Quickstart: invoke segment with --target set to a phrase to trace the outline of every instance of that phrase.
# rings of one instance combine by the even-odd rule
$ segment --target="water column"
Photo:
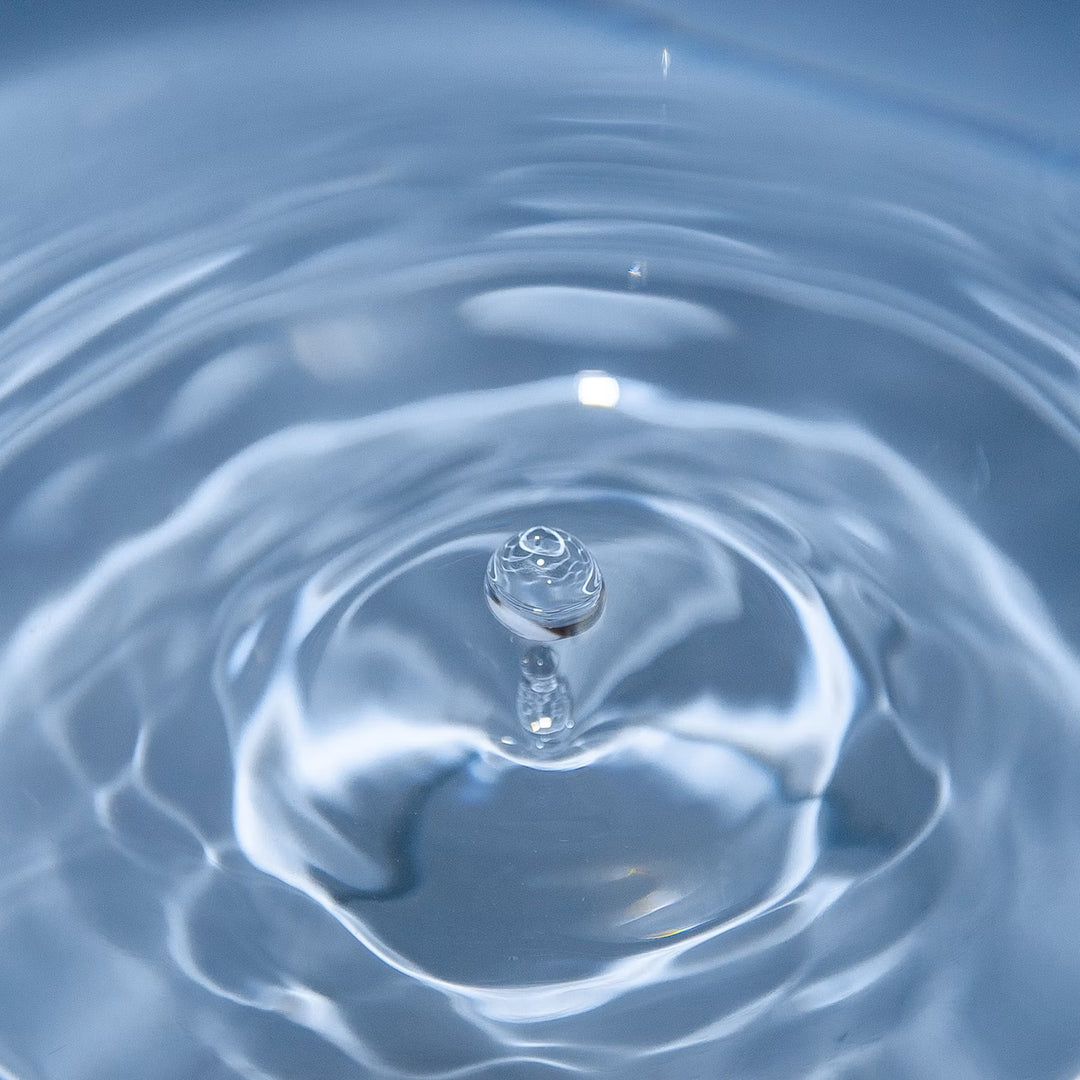
[[[604,583],[595,558],[578,539],[561,530],[545,526],[533,526],[507,539],[490,557],[485,578],[487,602],[495,616],[518,637],[529,643],[523,652],[517,698],[518,719],[523,729],[541,744],[574,726],[572,700],[567,681],[558,673],[558,660],[550,643],[584,632],[599,618],[604,604]]]

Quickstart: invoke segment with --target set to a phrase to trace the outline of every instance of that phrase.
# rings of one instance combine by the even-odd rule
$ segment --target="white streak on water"
[[[7,397],[70,355],[74,350],[133,314],[210,276],[240,258],[245,249],[236,248],[179,265],[168,263],[168,270],[158,270],[164,251],[141,251],[94,270],[52,293],[14,321],[0,335],[0,354],[5,357],[0,373],[0,400]],[[59,326],[55,325],[61,312],[64,318]]]
[[[636,350],[669,347],[684,341],[729,336],[735,331],[730,321],[714,310],[685,300],[640,293],[635,294],[567,286],[543,285],[494,290],[472,297],[460,306],[463,318],[484,333],[509,335],[558,344]]]

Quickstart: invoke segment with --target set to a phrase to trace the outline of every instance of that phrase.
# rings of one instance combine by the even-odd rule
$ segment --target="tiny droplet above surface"
[[[536,641],[547,641],[579,633],[591,626],[602,610],[604,591],[602,576],[593,556],[579,540],[564,531],[546,526],[533,526],[511,537],[490,557],[486,575],[486,596],[492,612],[509,629],[523,638]]]

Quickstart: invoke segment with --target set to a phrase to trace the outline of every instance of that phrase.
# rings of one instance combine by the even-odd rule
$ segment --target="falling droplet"
[[[602,610],[604,593],[602,576],[593,556],[581,542],[566,532],[545,526],[533,526],[510,538],[491,556],[486,572],[486,595],[491,610],[506,627],[521,637],[533,641],[549,641],[580,633],[595,622]]]

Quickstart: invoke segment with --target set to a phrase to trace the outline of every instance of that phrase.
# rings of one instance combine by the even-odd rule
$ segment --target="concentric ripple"
[[[510,1046],[521,1023],[560,1024],[568,1064],[585,1030],[612,1054],[641,1052],[644,1032],[627,1018],[657,1007],[650,1052],[662,1055],[763,1023],[802,1027],[819,1011],[866,999],[899,979],[931,980],[918,942],[950,933],[964,911],[942,902],[980,880],[995,847],[965,808],[986,797],[986,750],[975,754],[979,732],[1003,729],[1017,702],[1042,702],[1044,725],[1076,677],[1027,587],[943,499],[897,456],[853,425],[801,422],[750,409],[668,400],[644,385],[627,384],[614,413],[582,407],[569,380],[430,402],[358,422],[297,428],[266,439],[221,469],[166,523],[117,550],[75,593],[45,610],[8,648],[4,673],[22,705],[54,700],[56,746],[86,761],[76,742],[115,660],[85,660],[83,626],[93,617],[104,641],[157,639],[155,657],[174,657],[171,680],[131,658],[159,699],[174,685],[176,717],[147,727],[135,763],[101,788],[111,830],[143,829],[165,769],[157,746],[190,731],[190,673],[211,660],[183,617],[159,624],[162,608],[182,612],[187,583],[168,570],[182,562],[214,569],[226,536],[249,535],[243,578],[226,565],[216,587],[230,594],[216,627],[215,685],[231,733],[235,837],[250,863],[309,898],[353,936],[342,970],[367,980],[365,954],[386,966],[376,981],[434,988],[462,1018]],[[597,540],[611,598],[604,619],[563,655],[581,701],[576,738],[553,755],[518,739],[514,720],[515,644],[489,615],[478,582],[494,542],[513,520],[557,519]],[[205,951],[206,919],[219,919],[223,851],[201,869],[163,837],[141,857],[188,877],[170,905],[174,956],[199,984],[252,1004],[252,972]],[[379,477],[408,467],[424,479],[427,499],[412,517],[368,496]],[[575,449],[548,464],[560,480],[543,491],[517,483],[533,432]],[[345,1014],[304,1020],[327,1039],[341,1026],[366,1047],[371,1020],[345,1003]],[[804,496],[765,516],[762,493],[788,490],[796,475]],[[658,1007],[670,997],[713,1002],[702,1014]],[[615,488],[604,475],[615,457],[636,480]],[[131,580],[173,582],[168,592],[131,594]],[[325,478],[317,495],[294,483],[298,474]],[[306,932],[328,933],[311,911],[297,915]],[[166,799],[163,823],[192,827]],[[254,921],[242,934],[275,949]],[[526,438],[498,443],[491,433],[509,428]],[[428,459],[414,456],[434,426]],[[277,903],[261,884],[251,899]],[[307,522],[298,547],[290,522]]]
[[[493,47],[480,53],[461,14],[424,13],[424,34],[369,9],[291,11],[133,42],[123,55],[93,51],[0,78],[0,221],[0,597],[0,1075],[26,1080],[359,1080],[954,1077],[958,1080],[1070,1079],[1079,1071],[1080,861],[1079,576],[1072,508],[1079,505],[1075,181],[1009,136],[748,57],[644,17],[617,29],[590,11],[485,13]],[[562,695],[545,728],[522,722],[522,678]]]

